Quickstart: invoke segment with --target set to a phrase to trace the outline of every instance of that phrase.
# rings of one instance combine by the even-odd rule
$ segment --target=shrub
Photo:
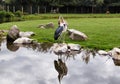
[[[14,14],[12,12],[0,11],[0,23],[13,21]]]
[[[8,22],[12,21],[12,19],[14,16],[15,15],[11,12],[6,12],[5,16],[6,20],[6,22]]]
[[[16,17],[22,17],[23,13],[22,12],[18,10],[19,11],[17,11],[14,13]]]
[[[0,10],[3,10],[3,8],[0,4]]]
[[[6,13],[5,11],[0,11],[0,23],[1,23],[5,21],[5,17]]]

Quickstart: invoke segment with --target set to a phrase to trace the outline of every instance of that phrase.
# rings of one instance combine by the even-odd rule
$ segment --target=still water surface
[[[1,42],[0,51],[0,84],[59,84],[61,81],[61,84],[120,84],[120,66],[116,66],[114,63],[114,62],[111,57],[107,56],[101,56],[96,53],[96,51],[92,51],[88,49],[83,49],[78,53],[80,54],[68,55],[62,55],[61,57],[51,51],[52,44],[44,43],[37,45],[28,45],[19,47],[8,43],[5,42],[7,41],[3,41]],[[58,68],[61,69],[61,65],[63,70],[58,70]],[[59,62],[61,64],[59,65],[55,64]]]

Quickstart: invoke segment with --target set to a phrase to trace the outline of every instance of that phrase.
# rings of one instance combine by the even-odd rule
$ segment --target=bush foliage
[[[22,13],[20,11],[16,11],[15,13],[3,11],[0,11],[0,23],[7,22],[15,21],[19,21],[23,19],[20,18],[22,17]],[[19,19],[18,20],[18,18],[19,18]]]

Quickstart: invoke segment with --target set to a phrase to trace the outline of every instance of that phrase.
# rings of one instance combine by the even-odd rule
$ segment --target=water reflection
[[[54,52],[54,55],[55,53],[58,57],[62,58],[60,57],[64,57],[64,59],[66,59],[67,61],[67,59],[72,57],[74,59],[76,58],[74,57],[82,51],[76,51],[72,50],[70,51],[65,52],[67,53],[58,52]]]
[[[86,49],[82,49],[79,51],[69,51],[65,53],[57,53],[51,52],[51,47],[54,45],[51,43],[35,43],[27,45],[23,44],[24,45],[15,45],[7,42],[7,43],[1,41],[0,44],[1,44],[0,59],[0,84],[59,84],[59,82],[62,84],[79,84],[77,83],[86,84],[119,84],[120,80],[119,82],[120,75],[119,77],[120,69],[120,60],[111,59],[113,58],[109,56],[107,56],[99,55],[96,50]],[[6,48],[8,48],[9,51],[8,52]],[[5,49],[5,45],[7,46]]]
[[[82,54],[82,59],[87,65],[90,60],[90,54],[91,54],[90,50],[83,50],[81,54]]]
[[[116,66],[120,66],[120,60],[114,59],[113,58],[114,63]]]
[[[60,83],[61,84],[61,79],[62,81],[63,76],[67,75],[68,70],[66,65],[65,62],[62,61],[62,59],[58,59],[58,61],[56,60],[54,60],[54,66],[56,70],[58,73],[58,79]]]
[[[6,45],[8,50],[15,52],[16,51],[19,49],[19,46],[17,46],[14,44],[12,43],[14,42],[11,42],[7,41]]]
[[[1,50],[1,43],[3,42],[4,38],[3,39],[0,35],[0,52]]]
[[[7,41],[6,47],[7,45],[8,50],[12,51],[16,51],[20,48],[18,47],[24,47],[29,49],[30,48],[37,51],[42,52],[43,52],[47,53],[50,49],[53,44],[52,43],[48,43],[44,42],[45,43],[40,43],[34,42],[30,44],[15,44],[12,42]]]

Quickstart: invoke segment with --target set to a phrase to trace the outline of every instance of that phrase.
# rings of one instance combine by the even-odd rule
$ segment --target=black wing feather
[[[63,27],[59,26],[56,30],[54,34],[54,38],[56,41],[61,34],[63,30]]]

